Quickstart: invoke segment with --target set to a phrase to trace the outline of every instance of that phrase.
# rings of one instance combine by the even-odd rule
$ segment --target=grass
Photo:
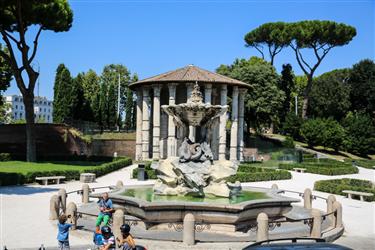
[[[77,170],[82,171],[95,169],[95,168],[99,167],[102,162],[89,162],[85,161],[69,162],[37,162],[37,163],[18,161],[8,161],[4,162],[0,162],[0,172],[13,173],[19,173],[24,174],[32,172],[54,171]]]
[[[136,135],[135,132],[130,133],[120,132],[102,132],[104,133],[95,134],[91,135],[92,139],[99,140],[134,140],[136,139]]]

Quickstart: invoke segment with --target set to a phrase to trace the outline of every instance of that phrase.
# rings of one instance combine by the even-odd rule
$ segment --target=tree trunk
[[[26,126],[26,141],[27,145],[26,150],[26,160],[29,162],[35,162],[36,160],[36,144],[34,126],[35,122],[34,113],[34,95],[32,92],[23,95],[23,100],[25,108]]]
[[[313,79],[311,75],[308,75],[307,78],[307,85],[304,92],[304,97],[302,111],[302,117],[303,119],[307,119],[307,112],[309,101],[309,95],[312,87]]]

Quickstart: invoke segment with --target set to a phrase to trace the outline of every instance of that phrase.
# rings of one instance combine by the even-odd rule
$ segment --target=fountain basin
[[[267,213],[269,217],[281,217],[292,209],[292,203],[299,202],[299,199],[284,197],[279,194],[280,190],[257,188],[245,188],[242,190],[252,192],[263,193],[265,196],[256,199],[244,201],[233,204],[221,202],[193,201],[172,200],[174,196],[169,196],[167,201],[157,201],[149,202],[146,196],[144,199],[123,195],[131,189],[148,188],[152,188],[152,184],[147,186],[128,186],[110,193],[109,196],[112,200],[116,208],[123,209],[125,213],[139,218],[144,221],[147,227],[153,226],[158,224],[169,223],[182,222],[186,213],[192,213],[195,217],[196,222],[200,223],[217,224],[227,224],[234,225],[236,229],[243,228],[250,222],[254,221],[259,213],[263,212]],[[100,194],[93,194],[92,197],[100,198]]]

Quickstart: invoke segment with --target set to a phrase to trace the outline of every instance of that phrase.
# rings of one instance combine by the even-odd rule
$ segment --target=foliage
[[[276,22],[272,23],[266,23],[260,26],[246,34],[245,37],[246,46],[253,47],[258,50],[259,53],[261,53],[263,60],[264,59],[263,45],[267,46],[268,51],[271,65],[273,65],[275,56],[280,53],[282,49],[288,46],[289,42],[288,38],[285,35],[287,24],[282,22]]]
[[[352,110],[357,111],[363,111],[369,114],[373,114],[375,111],[375,64],[373,60],[366,59],[368,60],[363,60],[353,66],[349,76],[348,83],[351,87],[351,95],[350,95],[352,106]]]
[[[285,98],[283,102],[282,108],[280,114],[280,118],[282,124],[285,120],[287,115],[291,110],[290,110],[292,98],[292,92],[295,88],[294,75],[291,64],[283,64],[282,67],[281,77],[278,84],[280,90],[282,90],[285,94]]]
[[[301,118],[293,113],[288,113],[290,114],[287,114],[285,121],[282,125],[282,128],[283,132],[289,135],[294,139],[297,140],[301,139],[300,130],[301,127],[303,122],[302,118]]]
[[[364,198],[368,201],[374,201],[375,199],[375,193],[375,189],[371,181],[366,180],[354,179],[345,178],[341,179],[337,179],[325,180],[316,181],[314,184],[314,190],[315,190],[328,193],[336,194],[345,196],[346,194],[341,191],[345,190],[349,190],[362,192],[373,193],[374,195],[374,196],[370,197],[366,197]]]
[[[115,161],[106,163],[99,165],[88,166],[45,163],[37,163],[15,162],[0,162],[0,186],[9,185],[14,185],[34,182],[37,176],[52,176],[61,175],[66,177],[66,180],[79,179],[81,173],[89,172],[91,173],[95,173],[97,177],[98,177],[117,170],[132,164],[132,160],[129,158],[121,158]]]
[[[350,152],[360,155],[366,155],[375,152],[375,126],[374,122],[368,114],[360,113],[349,113],[343,121],[343,126],[345,129],[345,148]]]
[[[152,162],[150,161],[146,161],[148,162],[144,162],[145,166],[145,179],[157,179],[157,175],[155,170],[151,168],[151,166]],[[138,168],[137,168],[133,170],[132,174],[132,178],[136,179],[138,175]]]
[[[253,57],[248,60],[242,59],[236,59],[232,65],[221,65],[217,70],[218,73],[244,82],[250,84],[250,89],[246,95],[245,100],[245,120],[248,126],[253,122],[253,127],[259,130],[264,127],[268,127],[272,123],[279,124],[279,117],[278,112],[281,108],[285,97],[284,92],[278,89],[277,85],[279,78],[273,66],[261,59],[256,57]]]
[[[10,82],[12,79],[12,72],[10,64],[2,57],[0,55],[0,110],[3,104],[4,105],[2,96],[2,92],[4,92],[10,86]],[[1,43],[0,46],[0,50],[4,52],[5,54],[9,54],[9,51],[5,48],[3,49]],[[1,113],[0,115],[1,117]],[[0,121],[1,123],[1,119]]]
[[[85,73],[83,78],[82,85],[84,97],[87,106],[88,104],[90,108],[86,107],[85,109],[89,110],[90,114],[83,118],[83,120],[90,121],[94,121],[98,122],[99,118],[98,110],[99,102],[98,97],[99,99],[100,83],[100,78],[96,73],[96,72],[91,69],[86,73]]]
[[[10,161],[11,159],[11,155],[8,153],[0,153],[0,162],[5,161]]]
[[[306,162],[289,164],[285,164],[283,163],[279,164],[279,169],[289,170],[293,170],[293,168],[306,168],[305,172],[310,173],[326,175],[337,175],[354,174],[358,173],[358,168],[354,167],[350,164],[345,163],[337,161],[338,162],[326,162],[322,161],[324,162]]]
[[[7,111],[11,108],[11,104],[6,102],[5,102],[1,105],[0,103],[0,124],[5,123],[10,123],[12,119],[12,116],[10,112]],[[0,97],[1,99],[1,95]]]
[[[68,119],[73,117],[71,112],[73,108],[72,90],[73,80],[69,70],[64,64],[60,64],[57,68],[56,73],[54,85],[54,89],[53,112],[53,121],[56,123],[62,123]]]
[[[282,143],[283,147],[290,148],[294,148],[295,146],[295,144],[293,138],[289,136],[288,135]]]
[[[289,46],[294,50],[298,64],[306,76],[307,78],[307,85],[304,91],[304,101],[302,111],[302,117],[306,118],[311,89],[313,84],[313,77],[316,70],[322,61],[332,48],[348,44],[356,34],[356,29],[353,27],[342,23],[338,23],[331,21],[309,20],[311,21],[302,21],[290,24],[288,28],[290,31],[288,35],[290,40]],[[314,52],[315,58],[315,62],[309,64],[306,60],[306,53],[304,57],[302,52],[304,49],[308,49]]]
[[[315,119],[310,119],[303,123],[300,130],[301,135],[310,147],[312,147],[320,145],[326,147],[330,147],[338,151],[342,146],[345,134],[344,128],[336,121],[331,118],[325,119],[317,118]]]
[[[271,169],[269,168],[255,167],[250,164],[241,164],[236,175],[231,176],[226,179],[227,181],[232,182],[238,181],[243,182],[249,182],[264,181],[275,180],[290,179],[292,178],[291,174],[287,171]]]
[[[0,31],[3,40],[9,50],[9,55],[0,49],[0,56],[11,66],[14,77],[18,87],[23,97],[25,108],[26,125],[27,151],[26,157],[28,161],[36,161],[36,146],[34,130],[32,125],[34,124],[34,94],[35,84],[39,74],[33,69],[32,64],[37,53],[39,37],[43,30],[50,30],[56,32],[68,31],[72,25],[73,15],[67,0],[14,0],[10,1],[0,1]],[[37,30],[35,35],[28,33],[29,30]],[[22,58],[21,63],[17,62],[19,58]],[[33,36],[32,42],[27,40]],[[28,27],[36,27],[32,29]]]
[[[355,164],[360,167],[371,169],[375,169],[375,160],[372,160],[363,159],[359,160],[355,160]]]
[[[347,83],[347,79],[349,78],[350,70],[346,69],[342,69],[338,70],[334,70],[326,73],[314,79],[314,83],[311,90],[308,111],[309,116],[325,118],[332,117],[337,120],[341,120],[347,113],[350,109],[351,104],[350,101],[350,87]]]

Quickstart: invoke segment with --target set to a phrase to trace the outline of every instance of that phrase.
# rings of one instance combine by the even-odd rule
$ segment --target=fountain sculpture
[[[204,196],[207,194],[223,197],[228,197],[236,194],[240,191],[241,187],[239,182],[234,184],[227,183],[225,179],[230,176],[236,174],[238,166],[236,162],[225,160],[217,161],[213,162],[213,154],[209,144],[212,134],[212,126],[221,114],[227,111],[228,106],[214,105],[203,103],[203,99],[197,83],[196,83],[190,97],[186,103],[175,105],[163,105],[162,108],[166,113],[174,118],[174,121],[180,132],[180,137],[185,138],[178,150],[178,157],[170,157],[151,166],[156,170],[158,179],[154,187],[154,193],[161,195],[183,195]],[[201,129],[203,139],[199,143],[191,141],[188,137],[189,131],[189,126],[194,129],[199,126]]]

